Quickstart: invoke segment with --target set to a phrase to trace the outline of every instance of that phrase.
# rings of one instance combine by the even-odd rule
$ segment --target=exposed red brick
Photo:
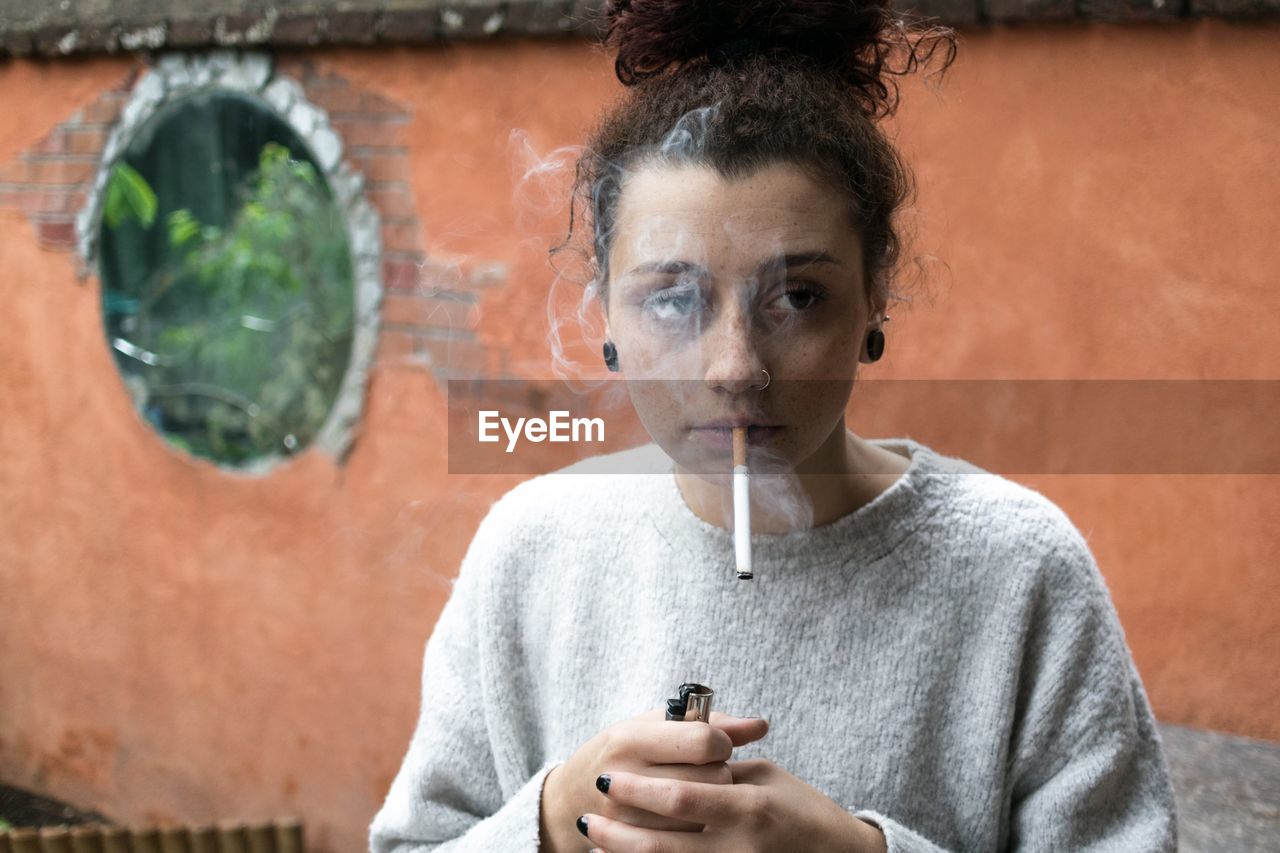
[[[416,327],[438,333],[442,330],[469,332],[474,328],[477,317],[477,307],[474,302],[466,300],[413,295],[385,294],[382,305],[382,318],[384,323],[391,326]]]
[[[400,290],[412,290],[417,287],[420,273],[419,266],[416,262],[405,260],[384,260],[382,265],[383,283],[385,289],[389,291]]]
[[[105,127],[69,128],[65,134],[65,153],[76,155],[96,155],[100,154],[105,144],[108,133]]]
[[[402,145],[401,134],[405,122],[393,119],[362,119],[351,118],[332,121],[333,126],[349,148],[362,148],[398,147]]]
[[[55,154],[62,154],[67,153],[67,135],[60,127],[50,133],[37,143],[33,150],[40,153]]]
[[[83,109],[81,120],[85,124],[112,124],[117,120],[127,96],[109,95],[103,95]]]
[[[74,248],[76,241],[74,223],[66,220],[54,220],[50,221],[41,221],[36,224],[38,240],[45,245],[60,248]]]
[[[134,63],[119,79],[115,85],[107,91],[117,92],[123,100],[127,100],[129,94],[146,69],[145,65],[141,63]]]
[[[379,333],[375,356],[376,362],[395,361],[400,361],[413,357],[416,353],[416,341],[414,336],[408,332],[383,329]]]
[[[37,156],[25,162],[25,178],[17,182],[48,185],[75,185],[92,180],[97,166],[95,161],[87,159],[48,159]],[[9,178],[0,176],[0,181],[9,182]]]
[[[353,167],[362,173],[367,181],[374,182],[383,182],[406,181],[410,178],[407,158],[403,153],[387,154],[367,154],[352,155],[349,159]]]
[[[425,305],[422,325],[460,331],[473,329],[478,318],[478,310],[475,303],[456,299],[442,299],[426,297],[422,298]]]
[[[381,309],[382,321],[389,325],[420,326],[425,323],[429,315],[429,306],[423,298],[416,296],[386,294],[383,298]]]
[[[386,218],[411,218],[416,217],[416,210],[407,185],[380,185],[366,191],[366,198],[381,215]]]
[[[385,117],[406,115],[406,109],[387,98],[351,87],[342,78],[331,75],[320,76],[312,75],[303,80],[304,89],[309,99],[314,103],[332,113],[350,118],[362,115]]]
[[[28,173],[26,161],[21,160],[16,160],[0,166],[0,183],[11,184],[23,184],[27,183]]]
[[[422,337],[418,345],[430,356],[432,367],[446,367],[455,370],[482,373],[487,369],[487,353],[480,344],[470,341],[463,341],[445,337]]]
[[[360,113],[362,97],[359,91],[351,89],[347,84],[340,82],[332,82],[327,78],[312,78],[304,81],[304,89],[309,101],[330,113],[338,114],[347,113]]]
[[[16,208],[26,213],[74,213],[84,205],[87,197],[84,191],[37,187],[25,187],[20,189],[0,191],[0,206]]]
[[[361,93],[360,112],[369,114],[388,115],[407,115],[407,110],[401,105],[379,95],[367,91]]]
[[[407,222],[383,222],[381,229],[382,246],[384,251],[393,252],[412,252],[419,251],[421,247],[420,224],[415,220]]]
[[[324,70],[320,67],[305,53],[293,54],[298,72],[295,76],[308,87],[314,85],[321,86],[328,85],[333,86],[346,87],[350,85],[346,78],[330,70]]]
[[[422,266],[419,277],[419,288],[424,291],[443,292],[469,290],[466,273],[459,264],[445,260],[433,259],[427,259]]]

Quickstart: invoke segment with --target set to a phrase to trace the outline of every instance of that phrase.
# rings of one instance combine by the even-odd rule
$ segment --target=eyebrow
[[[758,271],[763,272],[807,266],[813,264],[830,264],[843,267],[842,262],[825,251],[811,251],[782,255],[767,260],[761,264]],[[633,268],[627,275],[654,273],[676,275],[693,272],[705,276],[708,272],[699,265],[686,261],[669,260],[644,263]]]
[[[829,264],[837,266],[843,266],[842,262],[825,251],[812,251],[810,252],[792,253],[767,261],[761,265],[760,270],[787,269],[808,266],[814,264]]]
[[[706,270],[691,262],[669,260],[643,263],[633,268],[627,275],[651,273],[657,273],[675,275],[690,272],[696,272],[705,275]]]

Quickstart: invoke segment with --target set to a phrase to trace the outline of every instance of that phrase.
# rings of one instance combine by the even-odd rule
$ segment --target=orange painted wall
[[[132,412],[101,335],[96,280],[77,281],[73,257],[37,247],[30,223],[12,210],[0,214],[0,614],[0,777],[127,820],[304,817],[315,851],[356,851],[402,757],[417,711],[421,652],[476,522],[517,478],[446,475],[443,394],[425,370],[388,364],[373,371],[361,436],[344,466],[310,453],[263,479],[237,477],[171,453]],[[938,256],[933,299],[894,312],[886,359],[865,374],[877,378],[1280,378],[1276,324],[1280,267],[1280,110],[1277,26],[1235,26],[1213,21],[1162,26],[1031,27],[964,34],[959,61],[937,93],[908,82],[893,130],[920,177],[918,250]],[[1019,478],[1055,499],[1091,539],[1158,715],[1164,720],[1280,740],[1280,639],[1277,635],[1280,493],[1276,476],[1044,476]],[[541,151],[577,142],[614,86],[607,59],[583,43],[549,41],[425,50],[332,51],[313,55],[329,70],[408,107],[414,193],[429,253],[507,263],[510,281],[484,298],[479,333],[490,346],[511,351],[517,371],[546,376],[546,265],[535,233],[559,228],[559,219],[519,224],[513,197],[508,135],[521,127]],[[8,162],[132,67],[121,59],[0,66],[0,163]],[[897,429],[944,446],[948,437],[941,419]]]

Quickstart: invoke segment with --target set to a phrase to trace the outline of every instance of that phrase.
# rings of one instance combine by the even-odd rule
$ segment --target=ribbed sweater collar
[[[882,558],[938,507],[946,458],[910,438],[877,438],[868,440],[876,446],[910,453],[910,466],[885,491],[855,510],[828,523],[809,528],[776,534],[756,534],[752,535],[753,561],[761,570],[796,563],[810,566],[857,560],[861,562]],[[672,469],[654,479],[658,494],[651,511],[651,520],[674,542],[681,542],[704,554],[721,555],[731,562],[733,553],[733,533],[697,517],[684,499]]]

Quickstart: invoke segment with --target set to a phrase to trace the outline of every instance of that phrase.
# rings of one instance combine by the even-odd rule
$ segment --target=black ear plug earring
[[[868,332],[866,343],[867,352],[869,360],[873,362],[878,360],[882,357],[885,346],[885,337],[883,331],[878,328]],[[887,322],[891,319],[887,314],[882,322]]]
[[[610,371],[615,372],[619,370],[617,350],[613,342],[606,340],[603,345],[603,357],[606,365]]]

